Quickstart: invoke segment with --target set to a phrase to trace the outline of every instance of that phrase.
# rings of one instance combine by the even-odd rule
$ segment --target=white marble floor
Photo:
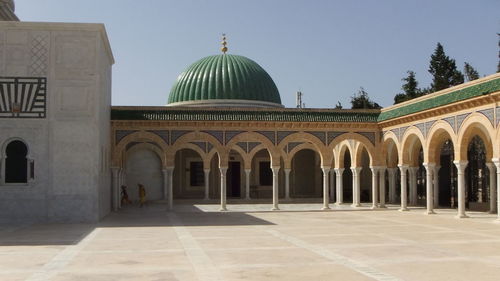
[[[356,211],[347,206],[334,207],[331,211],[318,211],[322,204],[283,204],[280,211],[269,211],[270,204],[228,204],[229,212],[219,213],[217,204],[177,205],[175,212],[166,212],[162,204],[151,204],[145,208],[128,207],[110,215],[98,224],[60,224],[0,225],[0,280],[229,280],[456,280],[500,280],[500,223],[495,222],[496,215],[471,212],[469,219],[454,219],[455,210],[438,210],[436,215],[423,215],[423,208],[415,208],[408,212],[398,212],[396,205],[384,210],[372,211],[367,206]]]

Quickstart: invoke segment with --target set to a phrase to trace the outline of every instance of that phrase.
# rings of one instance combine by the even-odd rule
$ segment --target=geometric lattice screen
[[[0,118],[46,118],[46,78],[31,78],[9,77],[0,77]]]

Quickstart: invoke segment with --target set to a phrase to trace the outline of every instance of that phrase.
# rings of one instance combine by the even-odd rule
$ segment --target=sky
[[[500,1],[496,0],[363,0],[250,0],[175,0],[15,0],[17,16],[23,21],[66,22],[93,22],[105,25],[116,62],[113,68],[112,105],[165,105],[171,88],[180,73],[197,60],[207,56],[220,53],[221,33],[227,34],[229,53],[246,56],[260,64],[272,77],[279,90],[283,104],[287,107],[295,107],[295,92],[303,91],[303,101],[308,108],[332,108],[340,101],[344,108],[350,108],[350,99],[362,87],[367,91],[371,99],[383,106],[392,105],[394,96],[401,92],[402,80],[408,70],[414,70],[420,87],[428,87],[432,79],[428,71],[430,56],[440,41],[447,55],[456,60],[458,67],[462,70],[464,62],[468,62],[483,76],[495,73],[499,59],[498,33],[500,33]]]

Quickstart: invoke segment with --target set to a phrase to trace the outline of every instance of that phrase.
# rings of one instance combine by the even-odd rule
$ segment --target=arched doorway
[[[256,152],[252,158],[252,165],[251,163],[252,171],[250,181],[250,197],[253,199],[271,199],[272,197],[273,173],[271,167],[271,160],[270,155],[267,149],[262,149]]]
[[[174,199],[199,199],[204,198],[205,184],[204,163],[201,155],[195,150],[188,148],[184,148],[176,152],[175,157],[175,168],[173,174],[173,193]]]
[[[28,179],[28,163],[27,159],[28,149],[24,142],[17,140],[13,140],[6,146],[5,151],[5,157],[6,155],[5,164],[5,183],[27,183]]]
[[[489,176],[489,171],[486,165],[486,148],[482,139],[476,135],[471,140],[468,146],[467,156],[468,164],[465,170],[466,190],[466,208],[478,211],[489,211],[489,203],[490,197],[488,180]]]
[[[138,184],[144,185],[146,192],[146,196],[148,200],[158,200],[163,199],[163,177],[161,169],[161,160],[155,152],[140,145],[136,145],[127,150],[126,154],[125,169],[125,181],[128,188],[128,193],[130,200],[137,201],[139,197],[138,194]]]
[[[438,173],[439,188],[437,196],[438,196],[438,204],[440,207],[455,208],[458,206],[457,199],[457,169],[455,164],[453,163],[454,159],[454,146],[451,140],[444,140],[442,147],[440,151],[439,160],[439,165],[440,167]]]
[[[291,168],[292,166],[290,177],[290,194],[292,198],[318,198],[322,197],[322,171],[320,165],[321,160],[319,154],[313,150],[309,149],[302,149],[293,155]]]
[[[346,149],[344,153],[344,164],[343,162],[345,168],[342,174],[342,179],[343,183],[342,187],[343,197],[343,203],[352,203],[353,201],[353,174],[351,169],[352,165],[352,160],[350,155],[350,151]]]
[[[226,176],[226,194],[227,198],[241,198],[244,193],[244,161],[242,156],[235,150],[231,150],[229,155],[228,168]]]

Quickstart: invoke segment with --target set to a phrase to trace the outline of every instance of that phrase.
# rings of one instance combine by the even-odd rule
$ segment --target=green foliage
[[[464,72],[465,78],[469,81],[475,80],[479,78],[479,74],[469,63],[465,62],[464,65]]]
[[[433,80],[431,84],[431,89],[433,92],[448,88],[452,86],[462,84],[464,81],[464,77],[462,73],[458,71],[456,65],[455,60],[450,58],[445,54],[443,46],[439,42],[434,52],[431,56],[430,64],[428,72],[433,76]]]
[[[340,101],[339,100],[335,107],[335,109],[343,109],[343,107]]]
[[[422,90],[418,88],[418,82],[415,77],[415,72],[413,71],[407,71],[408,74],[409,75],[401,80],[405,82],[402,86],[402,90],[405,92],[397,94],[394,98],[394,104],[397,104],[423,95]]]
[[[500,50],[499,52],[499,61],[497,67],[497,73],[500,73]],[[500,49],[500,33],[497,33],[497,34],[499,37],[499,41],[498,45]]]
[[[367,92],[365,91],[363,87],[361,87],[359,91],[353,96],[351,98],[352,109],[380,109],[381,107],[378,103],[371,101],[369,97]]]

